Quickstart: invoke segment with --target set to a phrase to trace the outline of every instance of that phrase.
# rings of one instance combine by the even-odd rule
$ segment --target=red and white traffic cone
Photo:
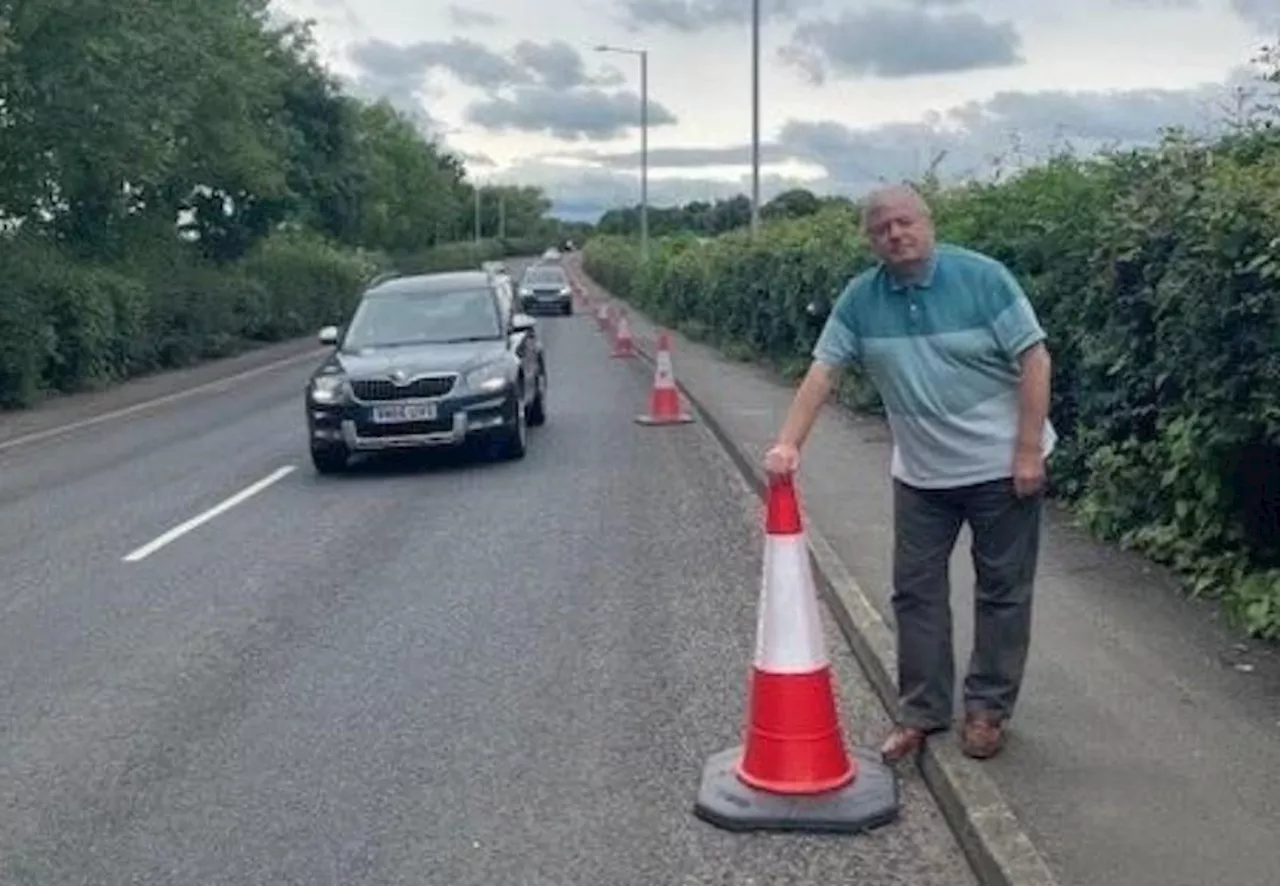
[[[634,358],[636,354],[634,342],[626,312],[622,311],[617,318],[614,339],[614,347],[611,356],[615,358]]]
[[[745,745],[713,755],[705,768],[694,812],[701,818],[729,830],[780,830],[825,832],[859,832],[890,823],[898,817],[900,803],[896,776],[874,751],[856,748],[850,756],[839,723],[831,666],[825,650],[821,612],[793,477],[787,475],[770,480],[766,517],[766,536],[754,665],[750,685]]]
[[[635,420],[643,425],[663,425],[692,423],[694,419],[689,413],[682,411],[678,388],[676,384],[672,362],[669,332],[660,331],[656,344],[655,373],[650,397],[649,414],[637,416]]]

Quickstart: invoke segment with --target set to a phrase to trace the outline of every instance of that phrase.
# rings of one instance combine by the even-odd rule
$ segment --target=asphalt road
[[[307,463],[300,394],[308,366],[286,368],[243,384],[0,455],[0,884],[65,884],[368,884],[658,886],[673,884],[970,884],[973,877],[920,783],[907,780],[902,821],[860,839],[728,835],[694,819],[690,812],[703,759],[738,739],[759,574],[759,511],[725,457],[702,427],[640,429],[631,419],[644,405],[649,375],[643,364],[614,360],[589,318],[543,319],[550,356],[550,419],[520,463],[490,464],[463,457],[383,462],[338,478],[318,478]],[[828,631],[852,736],[870,741],[884,724],[850,658]],[[256,483],[262,488],[158,549],[146,545]]]

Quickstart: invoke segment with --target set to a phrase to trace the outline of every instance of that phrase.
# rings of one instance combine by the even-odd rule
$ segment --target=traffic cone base
[[[857,771],[857,778],[841,788],[814,795],[797,796],[761,790],[745,783],[739,775],[739,766],[745,749],[738,747],[717,753],[707,762],[693,811],[698,818],[722,829],[735,832],[765,831],[857,834],[890,824],[898,818],[900,809],[899,785],[894,772],[874,751],[856,747],[852,749]]]
[[[691,414],[680,412],[673,416],[656,417],[651,415],[645,414],[637,415],[635,418],[636,423],[646,426],[658,426],[684,424],[693,423],[694,419]]]

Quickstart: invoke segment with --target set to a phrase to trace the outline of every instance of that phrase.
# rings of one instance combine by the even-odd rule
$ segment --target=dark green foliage
[[[1140,550],[1184,573],[1195,593],[1224,597],[1229,612],[1256,635],[1280,639],[1280,226],[1280,138],[1267,130],[1205,147],[1171,136],[1159,150],[1130,153],[1087,162],[1061,158],[1004,183],[935,192],[932,196],[941,237],[991,253],[1009,264],[1022,280],[1050,334],[1055,363],[1052,418],[1065,439],[1051,466],[1055,493],[1072,504],[1084,523],[1102,536]],[[804,312],[810,299],[832,299],[848,278],[869,263],[854,210],[832,206],[809,218],[767,224],[758,244],[739,231],[703,243],[688,234],[657,241],[650,269],[640,269],[633,240],[595,238],[585,248],[586,267],[596,280],[676,327],[734,353],[768,360],[793,374],[803,369],[819,327]],[[859,408],[876,408],[876,397],[854,371],[841,394]]]

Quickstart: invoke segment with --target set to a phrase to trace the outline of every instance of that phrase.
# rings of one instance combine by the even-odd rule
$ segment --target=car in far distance
[[[551,247],[544,251],[542,258],[545,261],[558,261],[561,257],[561,251],[555,247]]]
[[[530,314],[548,310],[565,315],[573,315],[572,285],[566,271],[560,265],[544,264],[536,264],[527,269],[520,281],[518,294],[521,310]]]
[[[472,440],[486,443],[507,458],[520,459],[526,454],[529,427],[546,423],[547,375],[545,353],[532,316],[504,311],[500,279],[482,270],[408,276],[384,281],[366,290],[345,331],[331,325],[320,331],[320,341],[336,348],[310,376],[304,395],[311,459],[319,474],[344,471],[352,454],[456,446]]]

